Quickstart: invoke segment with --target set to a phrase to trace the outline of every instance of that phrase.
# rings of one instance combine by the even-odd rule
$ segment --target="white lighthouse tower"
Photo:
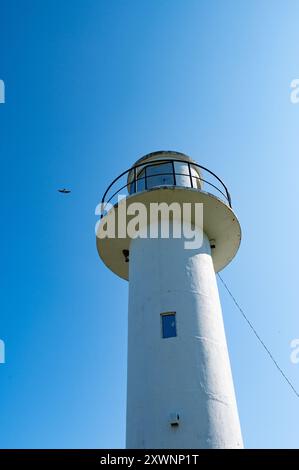
[[[127,448],[147,448],[166,449],[242,448],[243,444],[215,273],[221,270],[233,259],[239,247],[241,236],[240,225],[231,207],[231,198],[225,185],[214,173],[199,165],[186,155],[171,151],[159,151],[147,155],[136,162],[134,166],[114,180],[105,192],[102,203],[103,212],[97,233],[97,246],[99,254],[105,264],[119,276],[129,281],[127,406],[127,419],[126,442]],[[200,247],[187,249],[184,237],[163,237],[161,231],[164,220],[159,218],[157,231],[153,230],[149,207],[154,203],[178,204],[182,209],[186,203],[203,205],[203,224],[198,224],[194,214],[192,216],[192,229],[203,239]],[[139,237],[131,236],[126,230],[136,214],[136,201],[148,209],[146,221]],[[172,216],[170,222],[172,229],[179,224],[183,227],[186,222],[183,209],[181,219]],[[127,196],[116,201],[117,195],[127,192]],[[115,231],[106,228],[115,221]],[[158,236],[151,237],[148,228]]]

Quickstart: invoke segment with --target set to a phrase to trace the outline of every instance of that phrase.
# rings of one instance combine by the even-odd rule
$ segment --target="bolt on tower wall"
[[[128,347],[127,405],[127,425],[126,442],[128,448],[243,448],[242,439],[215,273],[226,266],[237,252],[241,237],[240,226],[231,206],[230,196],[226,188],[218,177],[186,156],[177,152],[155,152],[142,158],[128,171],[121,175],[127,178],[126,186],[129,195],[104,212],[99,228],[103,228],[113,216],[117,219],[120,212],[138,202],[149,208],[151,203],[178,203],[182,208],[184,203],[203,203],[203,225],[197,225],[194,219],[192,228],[203,241],[200,247],[186,249],[184,238],[163,238],[159,231],[165,222],[161,219],[157,222],[147,218],[142,228],[148,236],[133,238],[129,235],[111,237],[97,237],[98,252],[105,264],[118,275],[129,280]],[[183,229],[188,220],[171,218],[170,225],[173,230],[179,225]],[[107,193],[114,193],[119,178],[108,189],[104,196],[104,204],[109,198]],[[132,219],[132,211],[119,223],[129,224]],[[157,238],[151,238],[148,233],[158,233]],[[152,224],[159,224],[157,232]]]

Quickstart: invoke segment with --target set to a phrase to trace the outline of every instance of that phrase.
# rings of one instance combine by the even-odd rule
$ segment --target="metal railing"
[[[118,177],[113,180],[106,190],[102,198],[101,205],[101,217],[105,216],[105,207],[109,204],[115,205],[115,199],[123,190],[127,190],[128,194],[133,194],[154,187],[150,185],[151,179],[164,176],[172,177],[172,184],[157,184],[157,187],[162,186],[173,186],[194,188],[201,192],[203,184],[208,185],[210,194],[215,195],[232,208],[231,198],[228,190],[226,186],[220,178],[216,174],[204,167],[195,163],[180,159],[162,159],[160,160],[150,161],[138,164],[121,173]],[[150,175],[147,171],[150,167],[158,166],[166,163],[170,163],[172,167],[171,172],[162,173],[158,173]],[[188,173],[182,173],[175,170],[175,162],[185,164],[188,169]],[[189,178],[190,186],[177,184],[177,176],[181,176]],[[138,189],[138,184],[144,180],[144,188],[141,190]],[[200,188],[193,182],[200,182]],[[199,170],[197,175],[191,170]],[[132,175],[129,180],[129,175]],[[125,184],[122,184],[125,179]],[[140,175],[144,172],[143,176]]]

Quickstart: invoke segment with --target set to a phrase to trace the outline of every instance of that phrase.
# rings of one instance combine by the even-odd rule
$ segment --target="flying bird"
[[[63,188],[64,189],[58,189],[58,192],[65,194],[67,194],[71,192],[71,190]]]

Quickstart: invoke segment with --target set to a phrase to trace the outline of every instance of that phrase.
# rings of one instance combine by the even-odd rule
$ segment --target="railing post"
[[[145,190],[147,190],[147,179],[146,168],[147,168],[145,165],[144,169],[144,173],[145,185]]]
[[[190,179],[190,183],[192,188],[193,188],[193,183],[191,169],[190,162],[188,162],[188,167]]]
[[[134,193],[137,193],[137,171],[135,166],[134,169]]]
[[[175,167],[173,159],[172,161],[173,176],[173,180],[175,187],[176,185],[176,180]]]
[[[100,215],[100,219],[102,219],[104,215],[105,203],[104,199],[102,197],[101,206],[101,210],[100,208],[101,212]]]

